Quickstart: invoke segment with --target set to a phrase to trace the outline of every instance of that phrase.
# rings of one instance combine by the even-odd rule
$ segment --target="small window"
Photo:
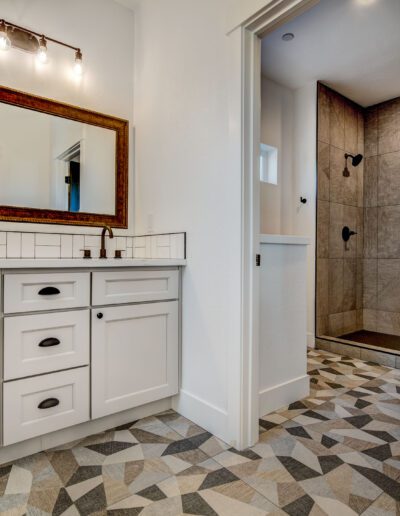
[[[278,185],[278,149],[272,146],[262,143],[260,146],[260,181],[271,184]]]

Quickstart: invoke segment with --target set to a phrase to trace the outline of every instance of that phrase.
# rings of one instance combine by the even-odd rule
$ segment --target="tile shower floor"
[[[184,514],[238,516],[251,516],[270,514],[347,516],[357,514],[383,516],[400,514],[400,371],[329,353],[311,350],[308,355],[309,374],[311,378],[311,396],[260,419],[260,441],[245,452],[238,452],[175,412],[169,411],[42,453],[0,467],[0,514],[5,515],[74,515],[83,514],[127,516],[142,515],[171,516]]]

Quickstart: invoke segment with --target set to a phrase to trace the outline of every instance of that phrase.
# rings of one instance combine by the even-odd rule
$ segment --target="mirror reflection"
[[[7,104],[0,104],[0,205],[43,209],[115,215],[116,131]]]

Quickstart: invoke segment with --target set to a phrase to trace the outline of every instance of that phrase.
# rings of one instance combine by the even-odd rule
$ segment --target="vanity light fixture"
[[[0,50],[7,50],[11,47],[37,55],[37,60],[41,63],[46,63],[48,58],[47,43],[50,42],[63,46],[75,51],[75,59],[73,67],[74,72],[77,76],[81,76],[83,71],[82,58],[82,53],[79,48],[26,28],[17,25],[2,19],[0,21]]]

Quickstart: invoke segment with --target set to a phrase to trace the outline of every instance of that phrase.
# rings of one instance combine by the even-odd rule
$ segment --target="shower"
[[[357,167],[361,162],[363,158],[363,155],[361,154],[352,155],[352,154],[345,153],[344,156],[346,161],[344,170],[343,171],[343,176],[345,177],[349,177],[350,173],[348,169],[347,162],[347,161],[350,157],[352,160],[351,162],[353,167]]]

